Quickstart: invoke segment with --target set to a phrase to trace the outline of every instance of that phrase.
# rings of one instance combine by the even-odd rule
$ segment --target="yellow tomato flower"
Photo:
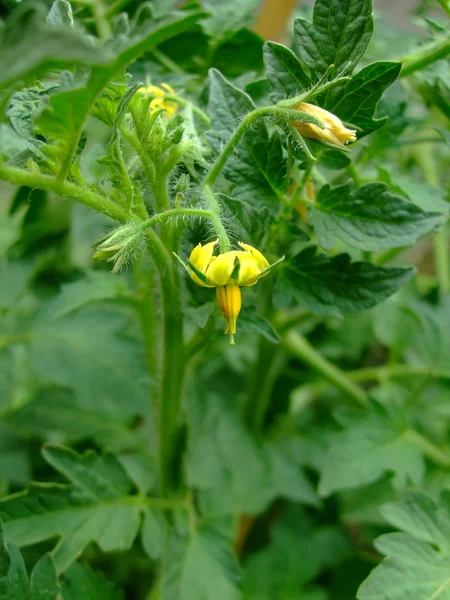
[[[324,124],[324,129],[320,128],[317,124],[310,123],[294,122],[293,124],[304,137],[315,139],[319,139],[327,143],[343,148],[346,143],[356,141],[356,131],[348,129],[344,126],[341,120],[335,115],[317,106],[303,102],[295,107],[295,109],[306,113],[316,118]]]
[[[139,88],[138,92],[154,96],[154,98],[149,105],[152,110],[164,109],[168,116],[173,116],[177,113],[178,107],[177,103],[166,99],[166,95],[176,95],[174,89],[168,84],[162,82],[161,87],[152,85],[145,87]]]
[[[236,332],[236,323],[241,307],[241,287],[253,286],[261,278],[268,274],[271,269],[285,259],[283,257],[271,266],[265,257],[256,249],[250,245],[239,242],[240,250],[233,250],[214,256],[214,251],[219,240],[203,245],[199,244],[192,250],[186,266],[190,276],[196,284],[205,287],[216,287],[216,294],[219,306],[225,318],[226,323],[225,334],[230,334],[230,344],[234,346],[234,336]]]

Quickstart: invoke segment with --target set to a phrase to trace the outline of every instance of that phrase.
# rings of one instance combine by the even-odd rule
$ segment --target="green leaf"
[[[0,514],[5,523],[6,536],[20,546],[35,544],[58,536],[59,541],[53,552],[58,573],[64,571],[83,551],[90,542],[95,541],[103,552],[125,551],[131,548],[139,528],[140,518],[139,514],[143,507],[141,497],[129,495],[132,486],[119,463],[111,454],[100,458],[91,452],[84,455],[79,455],[66,448],[48,445],[44,451],[44,457],[71,481],[71,485],[67,486],[56,484],[34,484],[24,492],[4,499],[0,501]]]
[[[98,271],[88,271],[83,278],[75,282],[62,285],[60,293],[55,299],[48,304],[47,312],[54,320],[65,316],[89,304],[106,300],[129,297],[130,291],[126,280],[120,276],[112,276],[111,274]]]
[[[144,512],[144,517],[141,534],[142,545],[148,556],[154,560],[157,560],[162,555],[167,534],[168,524],[161,511],[154,510],[147,508]]]
[[[31,79],[40,77],[50,70],[57,68],[65,68],[77,65],[100,65],[106,63],[107,57],[101,49],[95,46],[91,38],[70,27],[45,22],[46,16],[43,7],[37,4],[30,4],[16,9],[8,21],[6,21],[0,43],[0,53],[2,57],[2,67],[0,77],[0,87],[7,87],[19,81],[23,83]]]
[[[11,563],[11,559],[7,548],[4,530],[4,526],[1,520],[0,523],[0,600],[6,600],[9,586],[9,574]]]
[[[348,411],[343,416],[344,431],[332,435],[328,451],[325,457],[319,485],[320,496],[327,496],[337,491],[355,488],[374,482],[382,478],[386,473],[393,474],[392,482],[395,488],[400,489],[410,484],[419,484],[423,478],[425,466],[422,451],[407,436],[408,424],[405,414],[399,409],[391,405],[385,406],[373,403],[368,412],[356,411]]]
[[[351,160],[347,153],[337,150],[322,150],[321,154],[314,152],[316,157],[325,168],[332,170],[338,170],[343,169],[349,166],[351,162]]]
[[[143,449],[146,443],[142,436],[132,430],[131,426],[123,423],[121,416],[114,413],[107,415],[99,410],[94,405],[84,408],[78,405],[72,392],[66,388],[48,388],[44,387],[33,397],[32,401],[16,410],[10,410],[4,418],[7,423],[17,430],[26,435],[32,435],[43,441],[54,439],[68,443],[84,442],[88,440],[94,440],[100,447],[116,452]],[[16,482],[22,484],[27,483],[30,479],[22,469],[18,470],[19,462],[19,455],[15,460],[15,473],[21,474],[21,481]]]
[[[234,30],[243,28],[250,23],[250,18],[251,14],[259,5],[259,0],[230,0],[226,3],[221,0],[205,0],[201,3],[211,16],[204,20],[202,25],[206,33],[214,38],[224,37],[229,34]]]
[[[310,85],[310,80],[303,70],[299,60],[291,50],[280,44],[273,42],[266,42],[264,46],[264,60],[267,78],[273,90],[273,99],[276,101],[289,97],[296,96],[307,89]]]
[[[314,227],[320,245],[326,249],[333,248],[337,236],[350,246],[364,250],[371,251],[412,245],[421,237],[436,227],[441,220],[440,213],[426,213],[411,202],[407,202],[389,192],[387,186],[382,183],[369,183],[353,191],[351,182],[332,189],[328,184],[322,187],[314,205],[308,209],[308,218]]]
[[[224,194],[218,194],[217,197],[223,208],[224,217],[228,220],[231,230],[235,235],[236,240],[255,245],[258,245],[262,239],[267,233],[270,221],[270,213],[266,207],[257,207],[228,196]]]
[[[435,599],[444,600],[450,598],[450,582],[449,578],[450,558],[450,532],[449,497],[446,491],[442,496],[441,500],[438,504],[423,492],[409,492],[405,499],[399,502],[385,505],[380,509],[386,521],[401,531],[384,535],[375,540],[374,545],[386,558],[371,573],[359,588],[357,596],[358,600],[369,600],[376,598],[383,600],[416,600]]]
[[[300,305],[320,316],[332,315],[336,316],[354,313],[370,308],[390,296],[414,274],[414,268],[392,268],[382,267],[363,262],[351,263],[349,254],[342,254],[332,257],[316,253],[317,246],[308,246],[279,269],[279,275],[275,291],[276,302],[279,306]]]
[[[239,331],[258,334],[263,336],[271,342],[278,344],[280,342],[280,338],[271,323],[266,319],[258,314],[253,310],[245,310],[240,313],[239,318]]]
[[[137,414],[146,414],[148,410],[148,379],[143,342],[138,331],[134,313],[124,306],[115,305],[91,305],[56,319],[44,314],[36,323],[31,333],[30,356],[32,368],[41,382],[65,386],[74,390],[76,402],[85,410],[91,410],[94,402],[96,412],[122,421]]]
[[[58,26],[73,26],[74,23],[71,5],[67,0],[55,0],[50,9],[49,13],[47,17],[47,23]]]
[[[273,210],[278,210],[278,197],[287,190],[287,167],[280,135],[276,132],[269,136],[266,125],[260,120],[244,137],[228,160],[223,171],[225,175],[234,185],[232,196],[247,202],[267,206]],[[224,144],[229,140],[244,116],[255,108],[252,100],[248,95],[231,84],[216,69],[211,69],[209,74],[210,80],[210,92],[208,106],[208,112],[211,118],[211,129],[207,134],[208,140],[216,152],[220,152]]]
[[[65,573],[61,591],[63,600],[123,600],[123,593],[116,588],[113,583],[108,581],[102,572],[93,570],[87,563],[73,563]]]
[[[334,65],[336,72],[348,74],[352,71],[365,51],[373,32],[372,1],[368,0],[316,0],[314,7],[313,19],[312,23],[304,19],[297,19],[294,26],[296,50],[303,68],[313,80],[320,79],[330,65]]]
[[[229,515],[237,512],[254,514],[260,512],[276,497],[282,496],[313,505],[317,503],[315,491],[303,472],[302,466],[280,447],[275,444],[258,444],[250,435],[239,415],[237,407],[212,394],[204,395],[201,392],[189,399],[188,418],[189,429],[187,471],[189,484],[201,490],[204,511],[217,515]]]
[[[358,127],[363,131],[356,134],[360,138],[382,127],[387,122],[387,117],[377,119],[373,118],[378,103],[385,89],[391,85],[397,79],[402,63],[394,62],[378,62],[367,66],[360,71],[348,81],[342,84],[338,84],[330,93],[326,103],[326,108],[337,115],[345,122]]]
[[[163,563],[161,600],[226,600],[241,600],[241,595],[238,587],[240,578],[237,561],[232,548],[232,542],[224,534],[221,527],[213,525],[202,525],[196,529],[188,536],[181,536],[173,532],[166,549],[166,558]]]
[[[60,588],[58,581],[56,570],[55,563],[51,554],[47,553],[37,562],[31,574],[30,581],[30,587],[29,600],[57,600],[58,595]]]

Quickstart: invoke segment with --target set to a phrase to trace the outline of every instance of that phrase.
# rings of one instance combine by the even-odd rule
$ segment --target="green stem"
[[[205,184],[202,187],[202,191],[205,199],[208,203],[210,211],[210,218],[219,239],[221,253],[224,253],[230,250],[231,243],[225,228],[222,222],[220,214],[221,212],[219,203],[214,193],[209,185]]]
[[[108,199],[87,189],[66,181],[59,181],[53,177],[39,173],[26,171],[17,168],[4,165],[0,165],[0,179],[17,185],[21,185],[46,191],[51,191],[59,195],[64,196],[90,207],[97,211],[122,223],[129,221],[131,217],[124,209]]]
[[[449,17],[450,17],[450,4],[449,0],[437,0],[438,2]]]
[[[145,221],[142,225],[144,229],[162,221],[178,216],[195,216],[200,217],[207,218],[211,219],[212,216],[210,211],[201,209],[187,208],[177,208],[173,209],[169,209],[161,213],[156,214],[150,218]]]
[[[402,439],[414,444],[416,446],[423,452],[425,456],[438,465],[445,468],[450,468],[450,457],[438,447],[418,432],[408,428],[402,435]]]
[[[105,8],[102,0],[93,0],[92,4],[91,4],[98,35],[104,43],[111,35],[111,30],[110,25],[105,15]]]
[[[223,149],[221,153],[214,163],[208,174],[204,180],[204,185],[211,186],[213,185],[226,162],[243,136],[258,119],[267,116],[272,116],[277,113],[284,112],[283,110],[275,106],[270,106],[257,109],[247,114]]]
[[[176,63],[170,59],[167,55],[157,48],[153,48],[151,52],[156,59],[164,66],[170,71],[176,73],[184,73],[183,69]]]
[[[434,259],[437,279],[438,279],[441,290],[445,292],[450,292],[450,266],[449,253],[450,249],[449,246],[448,225],[444,224],[439,232],[433,235]]]
[[[208,127],[212,125],[209,116],[192,102],[181,97],[176,95],[168,94],[165,95],[165,99],[175,102],[181,106],[190,107],[195,115]]]
[[[387,365],[372,367],[346,372],[346,376],[353,381],[383,381],[389,378],[396,377],[401,377],[425,376],[435,378],[450,379],[450,373],[434,369],[432,366],[420,365],[394,364],[396,365]]]
[[[398,248],[392,248],[385,251],[378,256],[374,262],[378,265],[384,265],[389,263],[389,262],[400,254],[408,249],[407,247],[402,247]]]
[[[403,59],[403,66],[401,71],[399,77],[403,77],[408,76],[417,71],[422,69],[435,62],[444,58],[450,54],[450,40],[445,40],[437,44],[431,44],[420,51]]]
[[[368,400],[365,391],[357,385],[342,371],[325,358],[310,344],[306,338],[296,331],[289,331],[283,340],[284,347],[294,355],[320,373],[334,385],[354,400],[361,405],[367,405]]]

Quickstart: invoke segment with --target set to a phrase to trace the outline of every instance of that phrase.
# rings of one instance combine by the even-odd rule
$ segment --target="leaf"
[[[359,487],[380,480],[385,473],[394,474],[392,482],[396,489],[401,489],[410,483],[418,485],[423,477],[425,468],[422,452],[407,436],[408,425],[406,417],[401,410],[393,406],[385,406],[373,403],[369,412],[356,411],[348,412],[344,415],[344,430],[332,436],[327,454],[325,458],[319,485],[319,495],[328,496],[337,491]]]
[[[95,46],[91,38],[70,27],[45,22],[46,16],[42,6],[37,4],[30,4],[16,9],[5,24],[0,43],[0,53],[2,57],[2,68],[0,76],[0,87],[7,87],[19,81],[23,83],[31,79],[40,77],[50,70],[57,68],[61,69],[77,65],[103,65],[108,58],[101,49]]]
[[[267,206],[277,211],[279,205],[277,198],[286,191],[287,181],[287,167],[279,134],[275,132],[270,136],[264,123],[260,121],[245,135],[225,165],[224,174],[234,184],[232,195],[247,202]],[[207,133],[207,137],[214,150],[218,153],[229,140],[244,116],[255,108],[252,100],[248,95],[231,84],[215,68],[209,71],[210,83],[210,92],[208,106],[208,112],[211,118],[211,130]]]
[[[409,492],[403,501],[382,506],[381,511],[384,518],[401,532],[385,534],[374,541],[376,548],[387,557],[370,574],[360,587],[357,594],[358,600],[369,600],[375,598],[382,600],[401,600],[405,598],[412,600],[438,599],[442,600],[450,598],[450,581],[449,577],[450,559],[449,538],[450,534],[449,498],[446,491],[442,496],[441,500],[438,504],[423,492]]]
[[[103,552],[124,551],[131,548],[139,528],[140,518],[139,513],[144,507],[139,496],[130,496],[131,484],[119,463],[112,455],[98,456],[91,452],[81,456],[64,447],[49,445],[43,451],[45,459],[71,481],[69,486],[54,484],[33,484],[25,492],[0,500],[0,516],[4,520],[6,535],[19,546],[35,544],[58,536],[59,542],[52,553],[59,573],[64,571],[83,551],[90,542],[95,541]]]
[[[60,588],[58,581],[55,564],[51,554],[47,553],[41,558],[37,562],[31,574],[30,583],[30,589],[29,600],[57,600],[58,595]]]
[[[107,305],[99,306],[88,306],[56,319],[44,315],[36,324],[31,333],[30,358],[32,368],[41,382],[65,386],[74,390],[76,403],[85,410],[91,410],[94,402],[96,412],[122,421],[136,415],[147,413],[148,383],[145,354],[142,340],[138,331],[134,313],[125,307]]]
[[[375,62],[365,67],[344,84],[338,84],[330,93],[326,102],[326,108],[337,115],[345,122],[358,127],[363,130],[356,135],[360,138],[381,128],[387,122],[387,117],[377,119],[373,118],[378,103],[385,89],[391,85],[398,77],[401,67],[401,62]]]
[[[6,600],[9,586],[9,574],[11,563],[10,555],[7,548],[5,536],[4,531],[4,525],[0,520],[0,600]]]
[[[129,426],[121,421],[121,416],[113,413],[108,416],[94,405],[84,408],[78,405],[71,390],[64,388],[43,387],[28,403],[16,410],[10,410],[3,419],[16,430],[26,435],[33,435],[38,439],[45,441],[56,439],[65,443],[73,443],[93,440],[103,448],[116,452],[141,449],[145,448],[145,440]],[[26,473],[22,469],[18,470],[19,457],[17,455],[15,473]],[[25,481],[21,480],[21,484],[28,483],[31,477],[27,476]]]
[[[144,512],[144,517],[141,534],[142,545],[148,556],[154,560],[156,560],[161,557],[163,551],[168,529],[168,525],[163,515],[160,511],[147,508]]]
[[[322,187],[314,205],[308,209],[308,218],[314,227],[320,245],[327,250],[334,246],[336,236],[352,247],[370,251],[413,245],[421,237],[436,227],[441,220],[440,213],[426,213],[415,205],[391,194],[384,183],[372,183],[364,185],[356,190],[352,190],[352,184],[348,183],[332,189],[328,184]]]
[[[235,29],[240,29],[246,26],[250,21],[250,15],[259,5],[259,0],[229,0],[227,3],[220,0],[205,0],[201,3],[211,16],[204,20],[202,24],[204,29],[207,34],[214,38],[224,37]]]
[[[279,269],[279,274],[275,292],[276,303],[280,306],[294,304],[302,306],[320,316],[332,315],[336,316],[354,313],[370,308],[390,296],[414,274],[414,268],[392,268],[382,267],[363,262],[351,263],[349,254],[342,254],[332,257],[316,254],[317,246],[308,246]]]
[[[250,243],[254,245],[258,245],[267,232],[270,221],[270,213],[266,207],[258,207],[252,206],[240,200],[228,196],[224,194],[218,194],[217,197],[223,208],[224,217],[228,220],[231,229],[235,235],[236,240]]]
[[[303,70],[299,60],[291,50],[280,44],[273,42],[266,42],[264,45],[264,61],[267,78],[272,88],[274,101],[278,101],[288,97],[296,96],[306,89],[310,86],[310,80]]]
[[[123,600],[123,593],[116,588],[113,583],[108,581],[102,572],[93,570],[87,563],[82,564],[77,562],[71,565],[65,573],[62,585],[62,600],[102,600]]]
[[[112,276],[111,274],[98,271],[88,271],[84,277],[75,282],[62,285],[60,293],[55,299],[48,304],[47,313],[51,318],[56,319],[63,317],[89,304],[106,300],[129,297],[129,288],[125,279],[119,276]]]
[[[195,529],[190,536],[181,536],[172,532],[166,551],[166,557],[171,557],[163,561],[161,600],[226,600],[240,600],[241,596],[238,586],[240,580],[237,561],[233,552],[231,540],[224,535],[221,527],[213,525],[203,525]]]
[[[47,23],[58,26],[73,26],[74,23],[71,5],[67,0],[55,0],[52,5],[50,9],[49,13],[47,17]]]
[[[258,334],[263,336],[271,342],[276,344],[280,342],[280,338],[276,331],[270,322],[266,319],[254,312],[254,309],[250,310],[245,310],[239,314],[239,330],[245,332]]]
[[[204,513],[218,515],[231,515],[237,512],[255,514],[262,511],[271,501],[279,496],[287,497],[312,505],[318,503],[314,489],[304,474],[301,466],[296,462],[281,448],[274,444],[260,445],[250,435],[238,414],[237,407],[212,394],[206,396],[200,392],[191,398],[188,407],[188,418],[189,430],[187,462],[187,474],[190,485],[199,489],[202,495]]]
[[[316,0],[314,7],[312,23],[304,19],[297,19],[294,27],[296,51],[303,68],[313,80],[320,79],[330,65],[334,65],[336,73],[350,73],[364,53],[373,32],[372,0]]]

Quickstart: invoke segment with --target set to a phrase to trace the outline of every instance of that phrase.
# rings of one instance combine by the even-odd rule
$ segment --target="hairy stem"
[[[202,187],[203,195],[209,206],[210,218],[219,239],[221,253],[224,253],[230,250],[231,243],[225,228],[222,222],[220,212],[221,214],[219,203],[214,193],[209,185],[205,184]]]
[[[419,51],[403,59],[403,66],[401,71],[399,77],[403,77],[408,76],[417,71],[422,69],[435,62],[444,58],[450,54],[450,40],[445,40],[437,44],[431,44]]]
[[[306,338],[296,331],[289,331],[283,340],[284,347],[295,356],[307,364],[320,373],[334,385],[358,403],[358,404],[366,406],[368,401],[367,396],[363,389],[357,385],[342,371],[325,358],[310,344]]]
[[[4,165],[0,165],[0,179],[18,185],[28,186],[30,188],[53,192],[71,199],[90,207],[97,211],[118,221],[124,223],[131,219],[127,211],[110,200],[96,193],[72,183],[65,181],[59,181],[53,177],[39,173],[26,171],[13,167]]]

